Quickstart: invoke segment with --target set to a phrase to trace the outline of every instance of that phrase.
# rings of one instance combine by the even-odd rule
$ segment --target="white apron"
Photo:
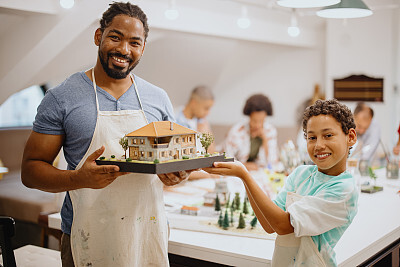
[[[112,266],[124,267],[145,266],[169,266],[167,253],[168,237],[167,221],[164,209],[163,194],[163,184],[156,175],[132,173],[119,177],[107,187],[100,189],[91,189],[87,188],[69,191],[73,207],[73,222],[71,230],[71,247],[75,266],[90,266],[94,267],[103,266],[107,267]],[[109,157],[113,154],[117,156],[123,155],[124,151],[119,143],[120,138],[133,131],[147,124],[134,79],[131,77],[142,110],[100,111],[98,101],[94,73],[92,69],[93,85],[96,97],[97,113],[97,121],[91,144],[76,169],[80,169],[87,157],[104,144],[105,148],[104,156]]]
[[[324,261],[315,244],[310,236],[295,237],[294,233],[284,235],[278,235],[275,242],[275,246],[272,261],[272,267],[296,267],[300,266],[311,267],[325,267],[326,265]],[[304,197],[294,192],[288,192],[285,205],[287,210],[290,205]],[[303,181],[296,191],[310,178],[312,174],[308,178]]]

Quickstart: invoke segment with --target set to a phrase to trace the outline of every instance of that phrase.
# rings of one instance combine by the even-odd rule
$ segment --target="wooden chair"
[[[16,267],[16,265],[14,253],[11,243],[11,238],[14,236],[15,232],[15,221],[10,217],[0,216],[0,247],[1,247],[3,263],[4,267]]]
[[[15,224],[14,219],[10,217],[0,216],[0,245],[2,252],[2,261],[0,262],[0,266],[9,267],[16,267],[18,262],[18,267],[41,267],[45,266],[60,267],[62,266],[61,262],[60,253],[57,251],[44,248],[36,246],[29,245],[16,249],[15,254],[11,244],[11,239],[15,233]]]

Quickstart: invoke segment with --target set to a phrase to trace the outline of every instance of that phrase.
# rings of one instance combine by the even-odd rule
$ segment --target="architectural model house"
[[[197,156],[196,145],[196,136],[197,132],[190,129],[169,121],[157,121],[149,124],[141,128],[126,135],[128,141],[129,157],[134,160],[149,161],[159,160],[161,162],[176,159],[189,158],[193,158]]]

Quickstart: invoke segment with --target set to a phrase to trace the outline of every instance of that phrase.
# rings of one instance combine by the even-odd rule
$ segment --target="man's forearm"
[[[78,189],[83,187],[78,183],[77,170],[60,170],[56,168],[50,164],[46,162],[37,160],[28,160],[23,163],[21,174],[21,178],[24,185],[30,188],[34,188],[40,190],[54,193]]]

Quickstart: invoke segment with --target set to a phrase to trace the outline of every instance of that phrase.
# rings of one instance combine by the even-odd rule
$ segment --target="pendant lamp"
[[[340,2],[340,0],[277,0],[277,4],[284,7],[295,8],[309,8],[322,7],[327,6],[334,5]]]
[[[369,16],[373,14],[373,13],[368,7],[362,0],[343,0],[338,4],[334,5],[325,7],[318,11],[317,10],[317,15],[321,17],[328,18],[336,18],[340,19],[351,18],[359,18]]]

